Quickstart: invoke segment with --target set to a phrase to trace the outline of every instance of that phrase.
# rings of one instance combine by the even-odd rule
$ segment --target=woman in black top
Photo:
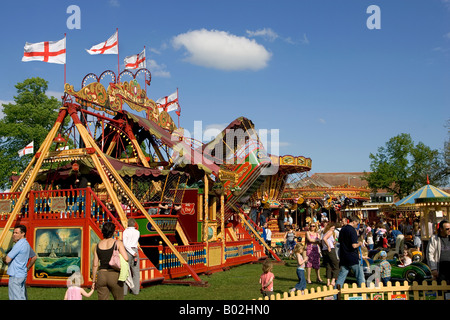
[[[115,230],[115,225],[111,222],[106,222],[102,228],[103,239],[98,244],[94,253],[93,269],[92,272],[94,279],[92,287],[97,289],[99,300],[108,300],[111,292],[115,300],[123,300],[124,296],[123,282],[119,282],[118,280],[120,272],[112,268],[109,264],[115,245],[117,245],[119,252],[126,261],[128,256],[121,240],[115,239],[113,237]]]

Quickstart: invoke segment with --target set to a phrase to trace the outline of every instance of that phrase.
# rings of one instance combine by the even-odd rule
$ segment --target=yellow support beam
[[[282,260],[273,252],[272,248],[270,248],[264,240],[259,234],[247,220],[243,213],[235,206],[233,205],[232,207],[238,212],[239,216],[244,223],[250,230],[264,247],[272,254],[275,259],[276,260],[280,262]]]
[[[183,243],[183,245],[189,245],[189,242],[179,222],[177,222],[176,226],[176,230],[178,233]]]
[[[54,126],[50,131],[47,136],[42,145],[34,156],[34,160],[36,163],[34,167],[31,171],[30,176],[23,189],[12,212],[9,216],[7,221],[0,235],[0,247],[2,246],[8,232],[21,209],[25,199],[28,195],[45,158],[45,156],[49,150],[57,131],[58,131],[67,113],[67,108],[61,108],[57,119]],[[18,182],[22,183],[24,178],[28,173],[24,172]],[[31,166],[27,166],[27,170],[30,170]],[[13,189],[16,190],[17,187]]]
[[[201,282],[201,280],[195,272],[189,265],[182,255],[177,251],[175,247],[166,236],[159,227],[154,221],[139,201],[128,187],[121,177],[114,168],[89,134],[86,129],[79,120],[73,122],[75,122],[79,132],[83,139],[87,139],[86,140],[92,148],[94,148],[97,155],[101,159],[108,170],[112,175],[121,188],[133,203],[135,207],[141,211],[141,212],[147,219],[155,230],[179,260],[188,270],[191,274],[195,280]],[[77,118],[76,113],[73,118]],[[123,225],[126,226],[126,223]]]

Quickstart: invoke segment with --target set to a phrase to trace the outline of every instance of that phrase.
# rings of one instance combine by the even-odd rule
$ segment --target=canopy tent
[[[396,206],[407,205],[414,205],[415,203],[415,199],[420,198],[420,199],[425,198],[435,198],[450,197],[450,194],[447,193],[431,185],[428,184],[395,203]]]

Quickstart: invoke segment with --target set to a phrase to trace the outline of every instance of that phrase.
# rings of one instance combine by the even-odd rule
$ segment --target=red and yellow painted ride
[[[198,275],[265,258],[265,249],[269,250],[240,207],[242,199],[250,195],[264,180],[260,172],[271,164],[256,134],[253,123],[245,118],[238,118],[230,124],[229,129],[238,129],[243,138],[234,139],[228,156],[238,160],[234,162],[219,160],[218,153],[210,152],[205,158],[204,145],[199,148],[193,146],[176,125],[170,115],[149,98],[138,82],[139,75],[145,75],[146,85],[150,85],[151,73],[144,68],[133,73],[127,70],[117,76],[111,71],[106,71],[99,76],[90,74],[85,77],[79,90],[67,84],[57,120],[37,152],[32,156],[26,169],[15,178],[10,192],[0,194],[0,250],[4,255],[12,245],[11,236],[13,227],[19,223],[28,226],[27,238],[38,257],[33,269],[28,275],[27,284],[39,286],[66,286],[66,281],[73,271],[80,271],[85,286],[90,284],[94,248],[101,238],[101,225],[108,220],[115,224],[118,238],[127,226],[127,218],[134,217],[140,232],[140,268],[141,284],[178,280],[189,275],[195,283],[202,283]],[[217,151],[227,142],[224,136],[208,146]],[[6,264],[0,268],[0,284],[7,284]],[[121,81],[126,76],[130,77],[131,81]]]

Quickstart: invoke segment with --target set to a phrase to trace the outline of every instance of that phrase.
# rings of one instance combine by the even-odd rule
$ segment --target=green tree
[[[375,192],[380,189],[384,189],[392,193],[400,199],[426,184],[428,177],[431,184],[438,186],[445,185],[446,179],[442,175],[443,162],[442,154],[437,150],[432,149],[421,142],[414,144],[410,135],[403,133],[392,138],[386,143],[384,147],[378,147],[378,154],[370,154],[371,163],[370,167],[372,172],[368,175],[367,172],[363,178],[368,181],[368,186]]]
[[[41,78],[37,77],[28,79],[15,85],[18,94],[14,98],[15,103],[2,104],[4,116],[0,121],[0,189],[5,188],[10,186],[10,178],[13,172],[19,172],[23,171],[33,155],[18,156],[18,151],[23,148],[32,141],[34,141],[34,151],[36,152],[46,137],[49,131],[53,126],[58,114],[60,103],[55,97],[49,97],[45,94],[48,88],[48,82]]]

